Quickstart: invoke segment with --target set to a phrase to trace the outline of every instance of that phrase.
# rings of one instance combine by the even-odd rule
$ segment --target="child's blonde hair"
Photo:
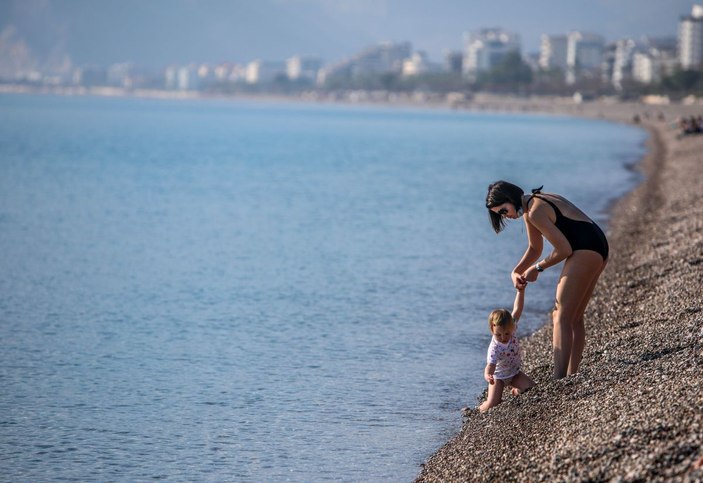
[[[491,312],[488,318],[488,322],[489,330],[493,333],[493,327],[508,327],[514,324],[514,321],[511,312],[506,309],[496,309]]]

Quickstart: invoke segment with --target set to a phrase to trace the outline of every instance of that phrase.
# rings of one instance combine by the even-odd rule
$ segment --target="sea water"
[[[628,167],[643,154],[644,132],[624,125],[560,117],[271,103],[2,95],[0,101],[0,461],[3,481],[79,480],[264,481],[410,481],[420,472],[420,464],[461,427],[460,407],[475,404],[484,386],[482,374],[489,337],[486,322],[490,309],[512,306],[514,293],[509,274],[527,245],[522,221],[514,222],[500,236],[492,232],[484,205],[487,184],[499,179],[566,195],[603,225],[608,204],[633,186],[638,177]],[[554,268],[528,287],[520,331],[523,336],[546,322],[558,269]]]

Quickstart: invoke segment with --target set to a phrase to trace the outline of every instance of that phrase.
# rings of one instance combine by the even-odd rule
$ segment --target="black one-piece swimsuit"
[[[597,252],[602,256],[604,260],[608,260],[609,248],[607,240],[604,233],[596,223],[588,221],[574,220],[563,215],[559,209],[554,203],[542,196],[532,195],[528,202],[535,197],[547,202],[554,210],[556,215],[556,219],[555,226],[560,230],[571,245],[572,251],[581,250],[589,250]]]

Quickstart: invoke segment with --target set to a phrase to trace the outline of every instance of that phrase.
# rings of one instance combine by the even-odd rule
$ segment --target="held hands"
[[[523,273],[522,278],[527,282],[533,282],[537,280],[539,273],[539,271],[535,268],[534,264]]]
[[[524,274],[522,275],[516,272],[512,272],[511,276],[514,287],[518,290],[523,290],[526,286],[528,281],[530,281],[525,278]]]
[[[511,276],[513,283],[514,287],[519,291],[524,290],[528,282],[533,282],[537,280],[539,272],[534,265],[531,266],[521,274],[516,272],[512,272]]]

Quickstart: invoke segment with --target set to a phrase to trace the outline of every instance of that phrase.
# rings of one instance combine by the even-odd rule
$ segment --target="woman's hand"
[[[522,276],[525,281],[528,282],[533,282],[537,280],[539,273],[535,267],[534,265],[533,265],[524,272]]]
[[[516,272],[512,272],[511,276],[514,287],[518,290],[522,290],[526,287],[528,280],[522,275]]]

